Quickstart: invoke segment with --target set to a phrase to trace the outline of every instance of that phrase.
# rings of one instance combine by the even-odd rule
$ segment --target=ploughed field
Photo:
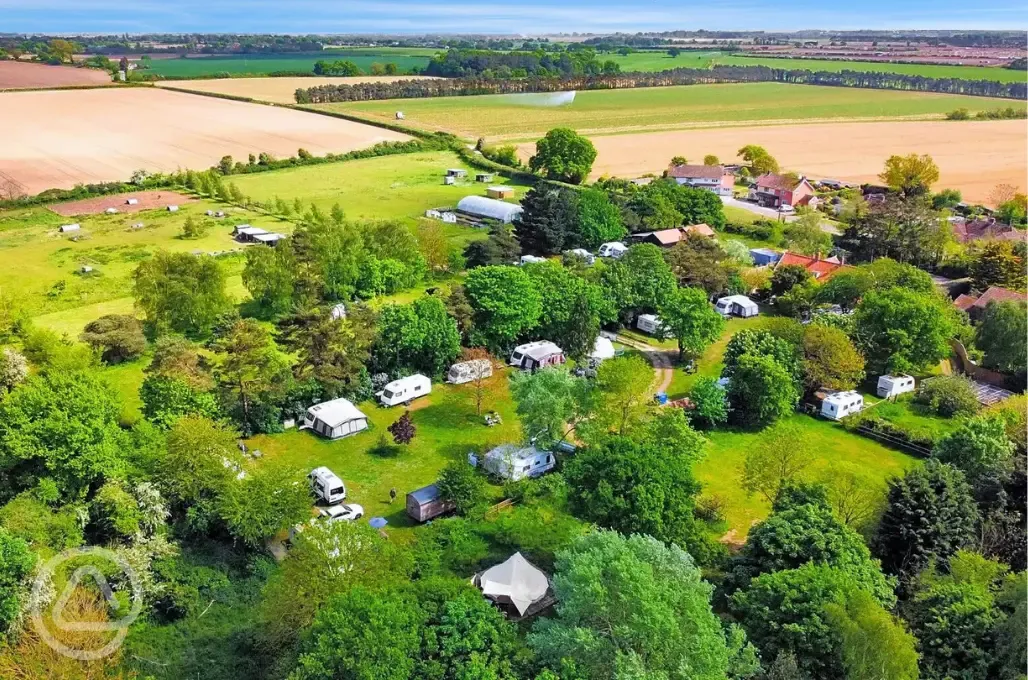
[[[966,108],[973,112],[1017,106],[1016,101],[958,95],[771,83],[747,83],[582,91],[568,104],[563,94],[494,95],[322,104],[315,108],[353,113],[381,120],[394,120],[397,111],[404,111],[406,125],[432,130],[446,130],[470,138],[485,136],[489,141],[536,139],[555,126],[571,127],[585,134],[634,132],[753,123],[765,124],[850,119],[940,118],[953,109]]]
[[[0,63],[0,90],[81,86],[95,86],[113,83],[110,75],[103,70],[68,66],[53,66],[44,64],[3,60]]]
[[[295,91],[299,88],[319,87],[326,85],[338,85],[428,78],[428,76],[396,75],[390,76],[322,77],[284,77],[230,78],[160,81],[155,84],[162,87],[178,88],[208,93],[250,98],[258,101],[285,104],[295,104]]]
[[[347,152],[380,142],[407,140],[405,135],[372,126],[287,109],[174,92],[155,88],[111,88],[69,91],[11,92],[0,94],[0,128],[3,132],[3,152],[0,156],[0,176],[6,182],[15,181],[23,193],[34,194],[50,188],[70,188],[77,184],[125,180],[136,170],[167,171],[210,168],[225,154],[239,159],[264,152],[280,157],[295,155],[301,146],[316,155]]]

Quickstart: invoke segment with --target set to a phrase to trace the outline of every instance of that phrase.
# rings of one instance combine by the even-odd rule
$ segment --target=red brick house
[[[727,172],[723,165],[670,165],[666,175],[676,180],[677,184],[706,189],[720,196],[731,196],[735,178],[733,174]]]
[[[786,251],[774,267],[792,266],[803,266],[818,282],[823,283],[839,271],[853,268],[834,257],[828,258],[822,258],[820,254],[812,257]]]
[[[802,177],[796,178],[786,175],[769,173],[759,176],[750,190],[749,197],[765,207],[776,208],[780,205],[786,204],[795,207],[808,205],[815,196],[815,190],[806,178]]]
[[[954,299],[954,304],[957,308],[967,312],[970,317],[977,318],[985,310],[989,303],[1003,301],[1026,301],[1028,298],[1025,294],[996,286],[992,286],[979,296],[963,294]]]
[[[983,239],[1006,240],[1025,240],[1028,236],[1028,232],[1016,229],[1010,225],[998,221],[993,217],[981,217],[974,219],[956,218],[951,221],[954,238],[961,243]]]

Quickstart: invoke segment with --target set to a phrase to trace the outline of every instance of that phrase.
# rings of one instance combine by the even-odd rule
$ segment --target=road
[[[655,386],[653,390],[654,394],[661,392],[667,392],[673,377],[673,362],[668,352],[659,348],[618,335],[616,341],[644,353],[654,368],[655,375],[653,383]]]

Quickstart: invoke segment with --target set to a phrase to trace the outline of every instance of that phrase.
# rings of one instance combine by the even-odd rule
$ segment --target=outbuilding
[[[457,178],[463,178],[467,176],[467,170],[463,169],[456,168],[452,168],[447,170],[447,176]]]
[[[490,173],[476,173],[476,182],[483,183],[490,183],[494,181],[494,175]]]
[[[480,589],[484,596],[512,618],[524,618],[540,611],[553,602],[550,592],[550,583],[547,575],[517,552],[504,562],[476,574],[472,580],[473,584]]]
[[[476,219],[487,219],[500,221],[504,223],[512,223],[523,211],[522,206],[515,204],[480,196],[467,196],[459,201],[457,205],[457,212]]]
[[[71,223],[73,224],[62,225],[58,228],[60,232],[65,233],[71,232],[80,231],[81,227],[79,223]]]
[[[757,304],[744,295],[733,295],[719,298],[714,308],[723,316],[735,316],[747,318],[759,315],[759,308]]]
[[[845,417],[861,411],[864,405],[864,400],[862,395],[855,391],[844,391],[842,392],[836,392],[826,396],[822,402],[822,415],[833,420],[840,420]]]
[[[350,400],[339,398],[312,406],[306,412],[303,423],[303,428],[309,428],[321,435],[333,439],[338,439],[368,429],[368,418]]]
[[[406,511],[409,517],[418,522],[424,522],[456,509],[455,504],[451,501],[443,499],[436,483],[408,492],[406,496]]]
[[[446,382],[452,384],[463,384],[477,380],[486,378],[491,376],[493,372],[492,362],[487,359],[472,360],[454,363],[447,372]]]
[[[414,399],[431,393],[431,381],[428,377],[421,374],[415,374],[395,380],[385,385],[383,389],[375,395],[383,406],[394,406],[399,404],[408,403]]]
[[[624,255],[628,248],[623,242],[608,242],[602,244],[598,250],[598,255],[602,257],[607,257],[615,259],[618,259]]]
[[[170,212],[176,212],[180,209],[178,205],[170,205],[168,206],[167,207],[167,211]]]
[[[636,324],[636,328],[648,334],[652,335],[659,332],[662,326],[661,322],[658,316],[651,314],[642,314],[637,317]]]
[[[485,454],[482,464],[486,471],[505,480],[518,481],[527,477],[535,477],[552,470],[556,463],[556,459],[551,452],[538,450],[533,446],[522,446],[511,444],[507,444],[496,447]]]
[[[912,376],[906,375],[892,376],[894,375],[881,375],[878,380],[876,394],[882,398],[892,398],[905,393],[913,392],[915,389],[915,380]]]
[[[488,197],[491,198],[500,200],[514,197],[514,190],[512,187],[503,185],[489,186],[486,191]]]
[[[509,361],[509,365],[525,370],[533,370],[563,364],[566,360],[562,349],[554,343],[549,341],[537,341],[517,346],[512,353]]]
[[[756,267],[774,265],[781,258],[781,253],[771,249],[765,248],[754,248],[749,251]]]

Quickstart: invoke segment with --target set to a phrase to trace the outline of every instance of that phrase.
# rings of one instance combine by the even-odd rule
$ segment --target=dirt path
[[[638,350],[644,353],[654,368],[655,375],[654,380],[654,393],[667,392],[673,377],[673,364],[668,352],[659,348],[618,335],[617,342]]]

